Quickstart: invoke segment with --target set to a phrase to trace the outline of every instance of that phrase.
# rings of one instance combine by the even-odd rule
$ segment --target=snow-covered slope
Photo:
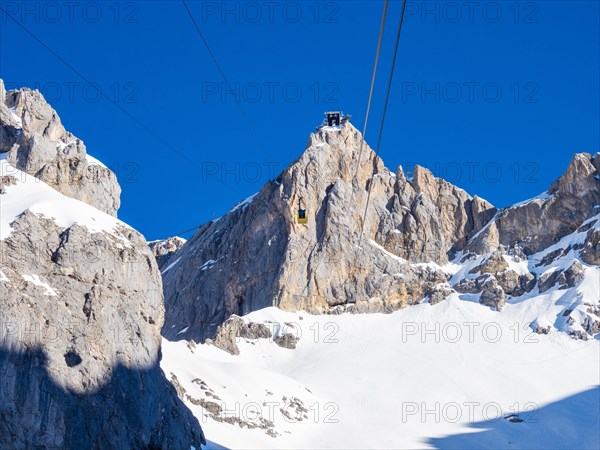
[[[6,239],[11,233],[10,224],[27,209],[46,218],[52,218],[59,226],[66,228],[76,224],[85,226],[92,232],[106,231],[115,236],[119,236],[116,230],[118,226],[129,227],[113,216],[102,212],[90,205],[62,194],[38,179],[17,169],[6,161],[6,154],[0,154],[0,177],[4,177],[2,184],[5,192],[0,199],[1,214],[0,219],[0,240]]]
[[[574,340],[564,333],[535,334],[529,326],[541,313],[558,315],[563,308],[559,300],[550,294],[525,302],[509,303],[502,312],[484,308],[468,296],[456,295],[437,305],[422,304],[389,314],[350,315],[314,315],[286,312],[271,307],[245,316],[247,322],[267,323],[276,335],[288,332],[300,337],[296,349],[281,348],[271,339],[238,339],[239,355],[233,356],[212,346],[163,341],[162,367],[168,378],[175,376],[185,392],[184,400],[202,424],[211,448],[493,448],[600,448],[599,421],[600,340]]]

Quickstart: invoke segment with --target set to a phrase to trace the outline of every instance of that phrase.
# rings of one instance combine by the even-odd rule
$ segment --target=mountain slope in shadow
[[[115,367],[108,382],[98,389],[85,394],[73,393],[54,382],[47,369],[47,355],[39,348],[16,350],[3,346],[0,350],[0,439],[2,449],[33,448],[112,449],[133,449],[188,448],[191,442],[198,448],[205,440],[198,421],[180,401],[172,385],[167,382],[158,364],[145,369],[131,369],[121,365]]]
[[[429,439],[428,444],[439,449],[577,449],[600,449],[600,385],[590,389],[549,404],[538,409],[520,413],[513,416],[472,423],[470,427],[480,431]]]

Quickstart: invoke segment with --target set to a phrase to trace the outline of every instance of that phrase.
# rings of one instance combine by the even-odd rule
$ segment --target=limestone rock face
[[[461,280],[458,288],[464,292],[475,293],[484,290],[485,284],[489,279],[493,283],[494,289],[483,296],[488,297],[495,289],[496,285],[500,287],[505,294],[517,297],[525,293],[530,291],[534,288],[536,279],[534,275],[530,273],[519,274],[513,270],[509,268],[509,264],[505,258],[506,254],[500,250],[496,250],[489,255],[480,265],[470,270],[470,274],[481,274],[483,275],[475,279],[474,285],[468,282],[472,280]],[[490,303],[487,299],[485,303]]]
[[[265,185],[255,196],[240,203],[221,218],[205,225],[171,258],[178,263],[163,273],[166,303],[166,324],[163,330],[165,337],[201,340],[214,337],[218,326],[232,314],[241,315],[264,307],[276,305],[284,309],[326,312],[339,305],[377,311],[390,311],[421,301],[433,286],[447,280],[448,275],[435,267],[417,264],[432,261],[444,264],[452,253],[463,248],[467,242],[494,213],[493,207],[481,199],[473,198],[422,168],[415,168],[415,177],[411,182],[405,178],[400,167],[395,175],[387,170],[380,159],[363,142],[360,134],[350,123],[338,128],[323,128],[311,135],[305,152],[275,179]],[[307,225],[296,223],[297,205],[300,197],[308,219]],[[375,169],[371,197],[361,233],[370,179]]]
[[[429,293],[429,304],[434,305],[443,301],[450,295],[455,291],[447,286],[446,282],[445,284],[440,284],[433,287]]]
[[[499,311],[504,307],[505,303],[505,293],[501,286],[499,286],[497,282],[494,278],[490,278],[484,282],[480,298],[480,303],[486,306],[492,307]]]
[[[204,440],[198,422],[178,399],[173,388],[165,378],[159,366],[163,308],[160,276],[153,258],[140,234],[129,228],[119,230],[123,240],[104,234],[90,234],[86,228],[75,225],[65,230],[53,222],[26,211],[17,219],[10,237],[0,242],[2,252],[0,294],[2,304],[0,346],[0,440],[22,448],[100,448],[106,446],[113,448],[184,448]]]
[[[240,352],[237,344],[237,340],[240,335],[240,329],[245,326],[243,319],[237,316],[233,315],[218,328],[215,339],[212,342],[215,346],[233,355],[238,355]],[[206,341],[210,343],[212,341]]]
[[[565,270],[557,270],[543,274],[539,280],[538,286],[541,293],[545,292],[551,288],[557,285],[560,289],[564,289],[574,287],[580,283],[583,278],[584,273],[584,269],[579,261],[575,261]]]
[[[164,320],[162,281],[154,256],[141,234],[115,218],[80,201],[67,197],[38,179],[27,175],[2,159],[0,163],[0,336],[0,442],[9,448],[183,448],[198,447],[205,441],[199,423],[180,400],[160,369],[161,347],[161,330]],[[38,131],[31,135],[45,143],[65,134],[53,111],[41,100],[37,103],[18,96],[39,95],[30,92],[8,93],[17,96],[22,104],[23,136],[26,123]],[[29,147],[25,162],[44,158],[41,147]],[[14,150],[18,156],[23,148],[16,146]],[[3,115],[10,111],[0,106]]]
[[[584,262],[595,265],[600,265],[600,230],[590,230],[587,237],[585,242],[584,247],[581,251],[581,257]]]
[[[410,183],[405,177],[400,166],[397,171],[394,197],[390,200],[391,212],[377,236],[388,250],[411,261],[422,262],[435,261],[441,263],[446,262],[451,254],[464,248],[469,239],[479,231],[493,216],[496,210],[487,202],[481,198],[469,196],[466,192],[439,178],[435,178],[429,170],[416,165],[413,179]]]
[[[564,287],[568,288],[577,286],[582,280],[584,275],[584,269],[582,265],[579,261],[574,261],[564,272],[565,278]]]
[[[108,214],[115,215],[120,205],[120,194],[121,190],[114,173],[103,165],[87,155],[85,143],[65,130],[56,112],[45,100],[39,91],[23,88],[6,92],[2,79],[0,81],[0,153],[8,153],[7,160],[15,167],[43,181],[65,195],[85,202]]]
[[[186,240],[177,236],[166,239],[149,242],[149,246],[157,261],[158,266],[161,271],[168,266],[171,260],[171,256],[185,244]]]
[[[274,340],[275,343],[281,347],[289,349],[295,349],[298,341],[297,337],[290,333],[287,333],[280,336],[277,336]]]
[[[490,221],[480,234],[469,243],[468,249],[480,254],[495,250],[501,246],[508,247],[519,245],[526,254],[532,254],[544,249],[556,242],[562,237],[573,232],[588,218],[598,213],[596,205],[600,205],[600,174],[597,167],[599,159],[598,153],[595,157],[585,153],[579,153],[574,156],[565,173],[553,183],[547,193],[529,201],[518,204],[500,211],[494,220]]]
[[[600,321],[592,316],[591,315],[587,315],[583,322],[582,326],[586,332],[593,336],[600,332]],[[596,316],[598,315],[597,313]]]
[[[494,275],[508,268],[508,264],[504,257],[503,252],[499,251],[495,251],[488,257],[483,261],[483,263],[470,271],[472,273],[489,273]]]

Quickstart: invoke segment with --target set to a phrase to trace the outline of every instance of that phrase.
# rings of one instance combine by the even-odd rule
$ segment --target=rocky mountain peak
[[[32,134],[36,133],[48,140],[53,142],[57,142],[66,135],[66,131],[61,122],[56,112],[45,100],[41,93],[37,90],[32,90],[27,88],[23,88],[18,90],[9,91],[3,100],[5,105],[21,120],[23,131]]]
[[[597,191],[598,187],[598,179],[593,177],[598,175],[598,168],[600,161],[597,154],[595,158],[587,153],[576,153],[573,157],[566,170],[562,176],[552,183],[547,193],[553,195],[558,193],[576,196],[585,196],[592,192]],[[594,159],[596,159],[596,163],[594,165]]]
[[[495,212],[492,206],[435,177],[426,168],[416,168],[416,178],[409,182],[398,167],[395,176],[363,141],[361,134],[351,123],[338,127],[323,127],[311,134],[306,148],[299,158],[252,197],[237,205],[220,219],[207,224],[171,257],[169,267],[163,270],[167,306],[164,333],[167,337],[204,339],[215,335],[216,327],[232,314],[240,315],[266,306],[324,312],[339,305],[352,305],[365,310],[393,310],[423,298],[434,285],[447,279],[443,272],[417,264],[423,262],[446,263],[452,253],[462,249],[466,243]],[[299,198],[308,218],[306,225],[297,223],[296,217]],[[364,215],[369,186],[371,190],[371,199]]]
[[[390,178],[381,159],[376,157],[374,153],[364,141],[360,132],[351,123],[347,122],[339,127],[324,127],[311,134],[306,148],[302,155],[284,171],[282,175],[291,175],[295,178],[288,180],[289,187],[298,190],[306,189],[311,186],[316,189],[327,188],[338,182],[355,184],[364,188],[371,176],[372,172],[381,173],[385,171],[385,179],[389,182]],[[361,144],[363,149],[361,154]]]
[[[0,79],[0,153],[7,153],[7,159],[11,165],[43,181],[65,195],[85,202],[111,215],[115,215],[120,205],[120,195],[121,189],[113,172],[88,155],[84,143],[64,128],[56,112],[46,101],[39,91],[26,88],[6,91],[3,83]]]
[[[600,203],[600,173],[597,167],[600,161],[597,153],[595,157],[586,153],[579,153],[574,155],[564,174],[552,183],[548,191],[534,198],[503,209],[468,246],[470,251],[481,253],[492,251],[502,246],[506,248],[518,246],[527,254],[532,254],[544,249],[561,238],[575,231],[585,220],[598,213],[597,207]]]
[[[458,292],[496,310],[502,310],[508,298],[525,295],[537,285],[536,271],[511,269],[508,260],[520,261],[576,231],[593,212],[598,203],[598,156],[576,155],[564,175],[542,196],[502,210],[434,175],[429,169],[417,165],[410,180],[400,166],[393,174],[367,145],[358,130],[348,122],[338,127],[322,127],[311,134],[304,152],[288,167],[253,196],[239,203],[221,218],[200,227],[198,233],[173,253],[168,251],[168,266],[163,268],[166,309],[164,336],[170,339],[203,339],[216,337],[219,325],[233,314],[242,315],[268,306],[321,313],[391,311],[426,300],[433,305]],[[577,267],[569,272],[556,271],[556,278],[540,278],[541,290],[555,286],[573,287],[580,271]],[[587,262],[598,259],[598,234],[590,228],[584,251]],[[306,211],[307,224],[297,223],[298,200]],[[447,264],[452,259],[454,266],[469,267],[457,278]],[[367,207],[368,190],[372,196]]]
[[[437,192],[436,179],[431,171],[428,169],[419,165],[415,165],[413,173],[413,178],[411,184],[416,193],[420,194],[423,193],[433,201],[437,198],[439,192]]]

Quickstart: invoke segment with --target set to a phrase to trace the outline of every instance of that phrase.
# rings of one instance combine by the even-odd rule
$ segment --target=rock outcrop
[[[482,198],[469,196],[465,191],[439,178],[435,178],[429,170],[416,165],[412,181],[408,181],[403,173],[402,166],[397,169],[393,196],[389,201],[390,214],[381,223],[375,238],[388,250],[411,261],[445,263],[451,255],[465,247],[469,239],[473,236],[494,216],[496,209]]]
[[[544,273],[540,278],[538,284],[539,292],[542,293],[547,291],[553,287],[557,286],[561,289],[565,289],[574,287],[583,279],[584,269],[579,261],[575,261],[565,270],[559,269]]]
[[[65,129],[56,112],[45,100],[39,91],[23,88],[6,92],[2,79],[0,81],[0,153],[7,153],[7,160],[15,167],[43,181],[65,195],[85,202],[111,215],[115,215],[120,205],[120,194],[121,190],[114,173],[98,161],[88,155],[84,143]]]
[[[491,277],[483,283],[480,298],[480,304],[491,307],[499,311],[504,307],[505,303],[505,293],[501,286],[499,286],[495,278]]]
[[[182,448],[199,447],[204,439],[199,423],[181,401],[159,367],[164,310],[161,277],[154,257],[141,234],[109,215],[75,199],[89,192],[83,183],[72,189],[65,185],[56,190],[9,164],[16,156],[27,168],[30,161],[46,161],[44,168],[59,167],[64,162],[85,163],[85,149],[77,143],[69,148],[79,155],[73,161],[57,150],[49,160],[44,152],[56,149],[44,145],[66,136],[58,118],[36,92],[22,90],[8,94],[23,120],[22,136],[27,135],[34,143],[25,149],[21,144],[2,141],[4,148],[10,147],[8,160],[0,160],[0,206],[2,213],[0,224],[0,436],[3,448]],[[10,123],[3,121],[2,139],[10,133]],[[43,180],[47,180],[47,168],[34,171]],[[7,110],[3,102],[0,112],[4,120]],[[61,194],[58,189],[69,193],[73,199]]]
[[[157,261],[158,266],[161,271],[168,266],[171,260],[171,256],[181,248],[185,244],[186,240],[177,236],[166,239],[149,242],[149,246]]]
[[[434,305],[439,303],[445,300],[450,295],[456,291],[452,290],[447,283],[442,283],[444,284],[439,284],[435,286],[430,290],[429,295],[429,304]]]
[[[459,288],[465,292],[469,292],[473,293],[486,291],[484,288],[487,284],[487,292],[484,292],[482,303],[489,306],[493,306],[494,301],[490,301],[490,296],[497,296],[503,300],[505,294],[515,297],[517,297],[531,291],[534,288],[536,279],[534,274],[529,273],[519,274],[510,268],[507,259],[514,259],[514,255],[510,256],[500,250],[496,250],[487,256],[481,264],[470,270],[470,274],[482,275],[473,280],[464,279],[459,281]],[[496,288],[501,287],[502,293]]]
[[[595,265],[600,265],[600,230],[590,230],[585,241],[583,249],[581,251],[581,257],[584,262]]]
[[[207,339],[206,343],[211,344],[233,355],[238,355],[240,351],[237,344],[242,340],[251,341],[255,341],[259,339],[272,339],[274,343],[284,348],[291,349],[295,349],[297,344],[301,337],[289,331],[295,331],[295,324],[288,323],[283,329],[277,324],[271,324],[277,330],[273,330],[268,326],[269,324],[247,321],[237,315],[233,315],[219,326],[217,330],[215,339]]]

